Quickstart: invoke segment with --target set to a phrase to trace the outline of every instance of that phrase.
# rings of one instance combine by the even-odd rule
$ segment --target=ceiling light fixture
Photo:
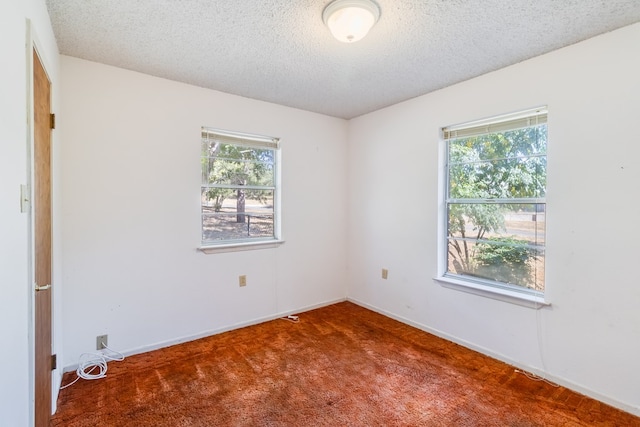
[[[323,20],[335,38],[342,42],[349,43],[358,41],[365,37],[369,31],[378,20],[380,16],[380,9],[372,0],[336,0],[326,6],[323,12]]]

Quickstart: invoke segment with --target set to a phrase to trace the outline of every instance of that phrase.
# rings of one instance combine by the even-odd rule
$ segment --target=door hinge
[[[52,356],[51,354],[51,370],[53,370],[57,369],[57,354],[53,354]]]
[[[56,114],[52,113],[50,115],[50,127],[51,129],[55,129],[55,115]]]

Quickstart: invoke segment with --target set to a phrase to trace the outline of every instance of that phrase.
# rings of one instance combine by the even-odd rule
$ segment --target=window
[[[237,245],[272,242],[279,239],[279,191],[278,180],[279,140],[275,138],[237,133],[215,129],[202,128],[201,159],[202,180],[201,187],[201,202],[202,246],[207,247],[226,245]]]
[[[547,112],[545,107],[509,115],[442,128],[445,147],[444,190],[443,240],[441,253],[444,277],[494,292],[499,289],[542,297],[545,285],[544,280],[545,253]]]

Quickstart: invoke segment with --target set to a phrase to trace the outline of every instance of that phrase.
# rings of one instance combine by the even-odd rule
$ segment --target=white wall
[[[636,222],[640,171],[636,161],[640,149],[625,127],[635,123],[640,95],[637,24],[348,122],[169,81],[63,56],[60,82],[57,78],[57,58],[43,2],[34,0],[25,5],[0,6],[1,52],[8,60],[0,70],[3,95],[0,99],[2,254],[1,281],[6,292],[0,302],[0,334],[12,353],[2,355],[0,413],[16,426],[28,420],[28,332],[30,287],[27,275],[27,218],[18,212],[17,187],[26,180],[26,123],[20,120],[25,109],[24,16],[33,18],[47,55],[45,64],[54,77],[54,106],[59,92],[65,95],[58,113],[57,147],[54,152],[54,184],[54,219],[58,217],[53,236],[58,249],[53,283],[64,284],[64,366],[74,365],[80,352],[93,350],[97,334],[108,333],[111,346],[126,351],[136,351],[344,298],[346,288],[351,299],[523,367],[541,371],[563,384],[640,415],[640,379],[634,363],[640,355],[640,315],[633,305],[640,297],[632,266],[640,231],[628,227]],[[549,150],[547,296],[553,305],[550,309],[534,310],[447,289],[435,284],[437,257],[438,129],[442,126],[543,104],[549,105]],[[207,256],[195,250],[199,242],[199,127],[203,125],[281,137],[283,149],[283,232],[286,242],[281,248]],[[249,276],[246,289],[236,286],[239,273]],[[378,278],[382,266],[390,270],[388,281]],[[60,338],[60,322],[56,322],[56,340]]]
[[[129,352],[134,352],[289,312],[346,298],[346,233],[347,121],[178,83],[70,57],[61,56],[63,107],[59,124],[65,143],[63,148],[64,170],[62,176],[64,216],[63,226],[65,366],[74,365],[82,352],[94,350],[96,335],[109,334],[109,347]],[[283,234],[286,243],[275,249],[207,255],[196,250],[200,242],[200,129],[202,125],[236,131],[281,137]],[[239,288],[237,276],[247,275],[248,286]]]
[[[31,21],[32,33],[53,85],[53,108],[57,106],[58,100],[56,84],[58,72],[58,54],[44,0],[29,0],[20,2],[0,2],[0,54],[2,58],[0,74],[0,237],[0,286],[2,293],[0,300],[0,341],[2,348],[0,359],[0,418],[3,425],[28,426],[32,420],[30,389],[32,381],[31,322],[31,300],[33,296],[33,288],[30,282],[29,250],[29,215],[20,212],[20,185],[28,182],[28,158],[27,87],[29,75],[27,57],[27,18]],[[56,138],[54,134],[53,163],[54,187],[53,191],[54,273],[53,281],[56,309],[54,315],[54,351],[61,352],[59,323],[55,317],[59,314],[60,269],[61,265],[56,237],[59,230],[59,190],[56,184],[56,177],[59,171],[59,149],[55,146]],[[55,371],[54,382],[59,381],[60,372]]]
[[[635,131],[640,115],[640,23],[352,120],[349,127],[349,246],[349,298],[416,325],[518,365],[543,372],[566,385],[640,415],[640,309],[640,286],[637,272],[639,240],[640,148]],[[541,105],[549,105],[547,254],[546,259],[546,296],[552,308],[535,310],[442,287],[432,280],[437,275],[438,183],[438,140],[440,127]],[[380,268],[389,268],[389,280],[380,280]]]

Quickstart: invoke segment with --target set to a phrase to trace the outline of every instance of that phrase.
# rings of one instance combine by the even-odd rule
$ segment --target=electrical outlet
[[[388,269],[383,268],[382,270],[382,274],[381,275],[382,279],[387,279],[388,277]]]
[[[246,286],[247,284],[247,282],[246,275],[240,275],[239,278],[239,286],[242,287]]]
[[[104,334],[106,335],[100,335],[96,337],[96,349],[99,350],[104,349],[108,344],[108,335]]]

